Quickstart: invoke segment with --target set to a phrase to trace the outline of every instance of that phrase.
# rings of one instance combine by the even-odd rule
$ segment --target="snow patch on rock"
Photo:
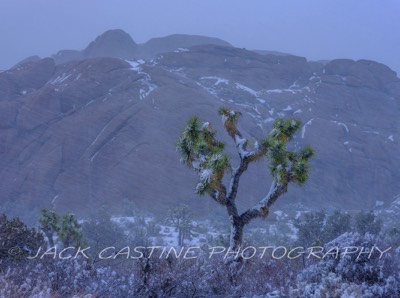
[[[258,92],[246,86],[239,83],[235,83],[237,89],[240,89],[256,97],[258,96]]]
[[[304,138],[306,130],[306,128],[307,126],[312,124],[312,121],[315,119],[313,118],[311,119],[302,127],[301,136],[304,140]]]

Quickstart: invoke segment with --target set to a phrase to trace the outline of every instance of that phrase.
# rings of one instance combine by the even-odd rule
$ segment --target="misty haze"
[[[222,1],[217,4],[207,1],[201,3],[149,1],[145,4],[127,0],[112,4],[106,1],[57,3],[42,0],[1,4],[0,16],[2,47],[0,68],[0,297],[400,297],[400,171],[400,84],[398,3],[390,0],[383,6],[371,1],[306,2],[301,5],[293,1],[246,3]]]

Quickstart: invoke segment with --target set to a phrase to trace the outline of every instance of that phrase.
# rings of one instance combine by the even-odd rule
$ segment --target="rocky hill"
[[[226,46],[231,46],[230,44],[220,39],[202,36],[177,34],[159,38],[153,38],[143,44],[139,44],[135,43],[131,36],[127,33],[119,29],[106,31],[89,44],[85,49],[80,51],[76,50],[61,50],[52,57],[58,65],[66,62],[99,57],[111,57],[130,60],[137,59],[150,59],[155,57],[159,54],[197,45],[205,45],[210,44]]]
[[[195,46],[190,38],[179,36],[149,41],[146,46],[139,46],[123,31],[117,30],[102,34],[83,51],[62,51],[51,58],[32,59],[0,74],[0,202],[6,212],[27,216],[45,206],[84,214],[104,205],[119,213],[129,200],[140,208],[155,212],[164,212],[172,205],[182,201],[189,202],[202,213],[216,207],[209,197],[196,197],[194,190],[197,181],[195,175],[179,163],[175,142],[188,118],[195,115],[213,123],[235,159],[231,141],[224,132],[216,110],[223,105],[239,110],[244,114],[240,126],[250,139],[264,137],[276,117],[294,117],[302,120],[303,126],[292,145],[296,147],[309,144],[316,148],[310,179],[305,187],[290,186],[288,194],[278,202],[280,207],[295,208],[300,204],[309,208],[333,208],[350,209],[373,208],[378,200],[390,205],[393,197],[400,193],[400,159],[398,155],[400,147],[400,80],[391,68],[373,61],[338,59],[327,63],[309,62],[304,58],[291,55],[260,54],[231,46],[219,40],[204,39]],[[253,164],[244,177],[238,199],[245,206],[260,199],[269,188],[270,180],[266,163]]]

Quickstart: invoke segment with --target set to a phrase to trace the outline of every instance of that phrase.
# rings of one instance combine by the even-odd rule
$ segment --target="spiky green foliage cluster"
[[[270,160],[270,171],[277,183],[288,183],[289,180],[297,183],[301,185],[307,182],[309,170],[309,164],[308,160],[314,155],[314,151],[309,145],[299,152],[294,152],[287,149],[287,143],[293,139],[294,135],[300,127],[301,125],[300,121],[293,119],[283,119],[279,118],[274,121],[274,127],[269,134],[264,144],[267,148],[267,155]]]
[[[287,149],[287,145],[292,139],[301,126],[301,121],[293,119],[283,119],[279,118],[274,121],[273,128],[265,140],[259,142],[255,151],[247,152],[247,140],[243,138],[237,127],[237,122],[242,113],[223,107],[218,111],[222,118],[224,126],[229,135],[234,139],[242,159],[249,161],[256,161],[265,156],[269,157],[270,165],[270,170],[275,182],[282,184],[286,184],[292,181],[300,184],[304,184],[308,178],[309,168],[308,160],[313,156],[314,152],[311,147],[305,147],[302,151],[298,152],[291,151]],[[193,117],[187,123],[177,143],[177,148],[181,156],[181,161],[189,167],[195,169],[199,176],[199,182],[196,188],[197,193],[201,195],[214,193],[221,190],[222,180],[224,174],[226,170],[231,168],[228,156],[223,152],[224,144],[215,139],[215,131],[208,122],[201,124],[199,118]]]
[[[58,235],[64,246],[65,247],[72,245],[76,246],[81,244],[82,237],[81,228],[80,224],[77,221],[74,214],[70,213],[67,213],[61,217],[59,230]]]
[[[181,156],[181,161],[189,167],[195,169],[199,175],[200,180],[196,190],[199,195],[209,194],[213,189],[218,190],[223,176],[226,169],[230,167],[228,156],[223,152],[224,144],[215,139],[216,132],[209,123],[200,124],[199,118],[193,116],[187,123],[177,143],[177,148]]]
[[[59,218],[55,211],[44,208],[44,209],[41,210],[41,216],[39,220],[39,224],[40,228],[46,235],[50,233],[53,234],[57,232],[58,230],[58,224]]]

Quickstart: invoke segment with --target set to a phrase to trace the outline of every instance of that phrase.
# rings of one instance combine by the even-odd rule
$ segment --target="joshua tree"
[[[225,207],[230,219],[231,226],[230,249],[237,251],[242,243],[244,226],[255,218],[267,216],[270,208],[280,196],[286,193],[290,182],[294,182],[301,185],[305,183],[308,178],[309,168],[309,159],[313,156],[314,152],[312,148],[308,146],[298,152],[288,150],[287,145],[301,125],[300,121],[293,119],[276,119],[272,129],[265,139],[255,143],[254,148],[248,150],[248,141],[237,128],[237,122],[242,113],[226,108],[220,108],[219,113],[222,117],[223,124],[229,136],[233,139],[240,158],[240,164],[236,167],[231,165],[229,157],[223,152],[224,144],[216,139],[216,133],[210,123],[206,122],[202,124],[198,117],[191,118],[187,123],[177,142],[177,148],[181,156],[181,161],[189,167],[195,170],[200,178],[195,191],[200,195],[208,195],[217,202]],[[247,170],[249,163],[257,161],[265,157],[269,159],[269,170],[273,178],[269,192],[257,204],[240,214],[237,208],[236,199],[240,179],[242,174]],[[230,183],[228,188],[221,182],[226,172],[231,172]]]
[[[186,239],[190,240],[192,236],[192,231],[193,227],[191,214],[189,210],[189,206],[185,204],[181,204],[183,205],[178,206],[171,210],[170,209],[170,214],[167,222],[171,223],[176,229],[178,233],[178,245],[182,247],[184,244],[184,240]]]
[[[75,245],[76,246],[81,244],[82,238],[81,227],[79,223],[77,221],[74,214],[70,213],[65,213],[61,218],[60,223],[60,227],[58,233],[58,235],[63,244],[64,248],[65,248],[71,245]]]
[[[53,237],[59,230],[58,223],[59,225],[59,218],[55,211],[44,208],[44,209],[41,210],[41,216],[39,220],[39,227],[47,237],[50,247],[54,247],[54,242]]]
[[[41,229],[48,239],[49,246],[52,247],[56,244],[54,244],[53,236],[56,234],[61,241],[64,247],[68,247],[70,245],[80,245],[82,239],[81,226],[77,221],[74,214],[70,213],[67,213],[62,216],[57,215],[55,211],[44,208],[41,211],[41,216],[39,220],[39,228]]]

